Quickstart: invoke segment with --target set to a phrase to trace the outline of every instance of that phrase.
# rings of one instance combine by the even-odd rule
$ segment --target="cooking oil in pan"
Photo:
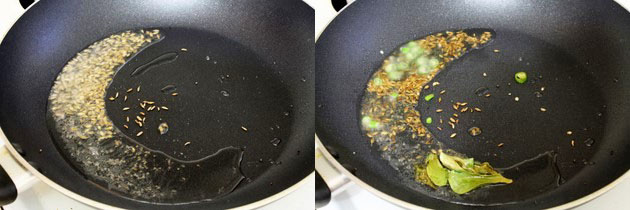
[[[117,92],[111,96],[106,96],[106,89],[111,82],[116,68],[124,63],[129,57],[144,48],[161,40],[161,34],[158,30],[143,31],[129,31],[114,35],[95,43],[78,54],[64,67],[53,85],[50,96],[47,117],[50,130],[60,149],[77,168],[89,179],[117,193],[137,199],[154,202],[183,203],[213,199],[231,192],[245,178],[240,169],[244,151],[240,148],[232,147],[223,148],[212,154],[198,159],[184,161],[168,155],[162,152],[149,149],[131,138],[113,124],[106,112],[105,105],[106,101],[127,101],[127,97]],[[148,71],[154,66],[177,59],[177,53],[167,53],[136,69],[131,76],[138,76]],[[137,116],[139,122],[143,124],[145,112]],[[128,93],[142,90],[138,87],[127,90]],[[175,86],[165,88],[166,93],[175,90]],[[143,136],[142,130],[134,136]],[[162,105],[161,110],[169,109]],[[125,130],[130,128],[125,123]]]
[[[159,65],[170,63],[174,61],[178,58],[178,53],[172,52],[170,52],[159,56],[145,64],[138,67],[131,73],[131,77],[136,76],[143,74],[153,68]]]
[[[533,197],[549,190],[555,189],[565,182],[565,178],[561,175],[557,161],[557,155],[554,151],[549,151],[525,160],[505,168],[497,168],[505,177],[509,177],[514,181],[508,185],[490,185],[476,190],[475,193],[471,193],[459,196],[459,199],[463,199],[467,202],[478,202],[486,205],[499,204],[504,204],[513,202],[523,198]],[[500,196],[491,196],[493,195],[502,195]]]
[[[452,61],[462,57],[471,51],[485,47],[492,41],[495,34],[494,30],[484,29],[471,29],[457,32],[446,31],[430,35],[421,39],[408,42],[392,53],[383,63],[381,67],[371,77],[364,94],[361,106],[361,126],[372,143],[378,146],[382,157],[387,160],[404,177],[410,178],[415,176],[415,166],[419,161],[418,157],[423,157],[433,149],[441,149],[441,145],[422,123],[442,125],[441,129],[451,129],[447,124],[450,118],[425,118],[426,112],[421,113],[416,109],[419,100],[429,102],[442,103],[442,91],[420,98],[421,91],[431,91],[442,88],[439,82],[431,82],[433,77],[441,70]],[[481,88],[475,91],[477,95],[484,96],[488,93],[488,88]],[[479,135],[480,131],[470,135]],[[453,133],[450,138],[458,136]],[[454,124],[455,119],[451,118]]]
[[[167,85],[160,89],[161,92],[165,94],[169,95],[175,92],[176,92],[177,88],[175,85],[174,85],[171,84]]]
[[[597,145],[593,139],[600,139],[598,134],[601,129],[600,119],[582,120],[566,120],[554,124],[563,125],[570,128],[595,127],[577,135],[564,135],[556,130],[558,137],[543,144],[533,144],[528,141],[505,141],[513,137],[524,139],[532,139],[536,137],[523,138],[513,132],[504,132],[508,137],[491,139],[488,134],[497,135],[497,126],[487,126],[480,116],[495,116],[487,110],[502,110],[498,108],[486,106],[478,101],[496,100],[506,98],[515,106],[529,106],[528,100],[535,100],[542,105],[533,108],[531,112],[545,117],[554,112],[554,117],[547,117],[546,121],[559,121],[567,117],[591,115],[573,115],[556,114],[567,112],[562,108],[552,107],[553,103],[541,103],[548,99],[554,99],[558,101],[571,100],[579,98],[572,93],[568,94],[563,90],[579,90],[583,87],[565,88],[556,76],[569,75],[569,81],[573,72],[582,72],[578,66],[572,65],[569,72],[564,71],[568,65],[545,65],[552,62],[547,56],[539,62],[531,61],[532,65],[526,67],[532,72],[546,73],[545,78],[555,79],[553,83],[543,83],[542,74],[535,74],[527,84],[502,83],[471,85],[474,89],[466,91],[447,89],[446,83],[453,78],[470,80],[467,73],[450,71],[458,67],[472,72],[473,68],[462,68],[462,63],[469,63],[473,60],[492,58],[491,63],[502,63],[510,53],[497,50],[486,50],[466,56],[462,54],[473,50],[469,49],[445,63],[459,59],[456,63],[449,64],[449,70],[438,74],[424,71],[419,64],[426,65],[426,59],[422,60],[406,55],[413,54],[417,44],[407,43],[395,51],[371,77],[366,89],[361,106],[360,124],[367,137],[384,159],[404,177],[409,179],[409,186],[423,193],[453,202],[475,205],[490,205],[526,199],[555,188],[579,172],[583,165],[569,162],[573,155],[578,154],[585,158],[584,165]],[[472,158],[503,166],[521,161],[520,157],[534,157],[501,170],[503,176],[514,180],[512,184],[491,185],[479,188],[467,194],[457,195],[441,188],[435,190],[414,181],[414,165],[419,164],[427,152],[439,149],[452,149],[464,154],[476,154]],[[488,74],[484,68],[483,72],[474,72],[474,75],[483,75],[483,81],[499,78],[496,74]],[[467,131],[470,135],[462,135],[472,126],[483,128],[483,133]],[[538,53],[529,52],[516,55],[515,60],[522,61],[524,56]],[[592,107],[580,110],[572,113],[594,113]],[[562,54],[544,47],[538,46],[532,49],[548,50],[554,55]],[[586,98],[603,103],[597,97],[582,97],[581,102]],[[414,54],[431,55],[436,51],[425,51]],[[575,82],[575,76],[572,84],[586,84],[581,80],[587,77],[579,77],[580,82]],[[516,71],[506,65],[500,71]],[[554,151],[536,156],[537,151],[550,151]],[[487,152],[479,152],[479,147],[487,147]],[[488,47],[489,40],[485,45],[480,45],[473,49]],[[521,117],[517,122],[526,122],[527,117]],[[520,130],[531,135],[535,133],[528,130]],[[514,151],[516,148],[527,148],[522,151]],[[526,90],[529,95],[525,96],[521,90]],[[492,43],[500,42],[493,37]],[[497,119],[508,119],[504,115]],[[528,144],[525,147],[516,143]],[[572,102],[564,104],[575,104],[580,102]],[[472,124],[465,120],[472,119]],[[438,64],[437,68],[444,68]],[[514,114],[509,117],[519,116]]]

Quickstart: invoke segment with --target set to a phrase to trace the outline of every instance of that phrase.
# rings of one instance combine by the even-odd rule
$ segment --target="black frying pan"
[[[242,206],[271,196],[295,184],[313,171],[314,160],[310,153],[313,149],[314,117],[313,76],[313,10],[300,1],[94,1],[69,2],[50,0],[38,3],[30,8],[17,22],[5,37],[0,46],[0,123],[4,132],[16,150],[46,178],[79,195],[109,205],[126,208],[161,209],[171,208],[204,209],[222,209]],[[149,165],[166,168],[166,160],[182,163],[194,162],[213,154],[223,148],[229,148],[229,152],[197,165],[199,170],[184,169],[187,180],[169,176],[169,171],[154,175],[153,180],[162,186],[192,193],[174,198],[149,198],[129,195],[87,176],[56,134],[46,114],[49,93],[57,75],[70,59],[89,45],[113,34],[139,29],[159,29],[163,34],[163,39],[141,51],[120,68],[106,92],[108,96],[136,85],[142,85],[142,92],[129,98],[129,102],[145,98],[154,98],[170,108],[158,118],[169,121],[170,131],[161,137],[156,129],[160,121],[145,124],[149,132],[139,137],[135,135],[139,130],[123,130],[124,116],[121,103],[106,104],[107,116],[129,137],[123,141],[145,150],[151,150],[154,158],[148,158]],[[231,168],[242,173],[242,179],[236,178],[238,184],[232,192],[218,197],[205,196],[205,188],[211,194],[218,190],[224,192],[233,189],[216,189],[218,180],[206,178],[213,172],[215,166],[228,161],[240,162],[240,167]],[[177,59],[170,58],[141,75],[134,77],[128,76],[139,67],[168,53],[178,53]],[[174,90],[165,87],[174,84],[179,95],[175,97],[170,95]]]
[[[630,52],[630,16],[626,10],[612,1],[398,1],[360,0],[350,5],[329,24],[316,43],[316,133],[329,152],[334,152],[338,162],[369,186],[410,204],[432,208],[468,208],[474,206],[510,208],[546,208],[561,205],[593,193],[617,179],[630,168],[630,134],[628,128],[630,87],[626,80],[630,79],[627,69],[630,63],[626,57]],[[539,157],[516,169],[506,170],[504,175],[514,179],[514,184],[482,188],[461,196],[445,196],[404,176],[382,158],[379,146],[371,144],[360,128],[360,103],[367,83],[373,72],[379,68],[384,58],[405,42],[447,30],[475,29],[492,29],[496,33],[492,42],[484,48],[473,51],[451,64],[434,78],[447,92],[444,101],[470,101],[484,110],[483,114],[467,117],[465,125],[457,127],[458,139],[449,139],[450,132],[440,132],[435,122],[427,127],[445,146],[482,161],[487,161],[497,168],[505,168],[525,160]],[[516,71],[528,71],[529,78],[528,84],[518,85],[513,81]],[[467,129],[474,124],[484,129],[482,135],[475,137],[467,135]],[[475,93],[481,87],[486,87],[493,97],[486,98]],[[432,110],[439,107],[419,102],[418,110]],[[419,144],[409,139],[398,138],[398,143]],[[535,92],[542,87],[546,88],[542,97],[537,97]],[[425,112],[436,120],[440,115],[434,112]],[[545,107],[548,112],[541,112],[539,107]],[[421,98],[431,91],[423,91]],[[500,49],[500,53],[493,53],[494,49]],[[451,110],[449,103],[444,109]]]

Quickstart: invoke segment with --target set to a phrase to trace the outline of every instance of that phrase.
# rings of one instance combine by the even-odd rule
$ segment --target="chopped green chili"
[[[371,119],[369,116],[364,116],[361,121],[363,125],[367,127],[372,120]]]
[[[427,124],[431,124],[432,122],[432,118],[431,117],[427,117],[425,121],[426,121]]]
[[[425,96],[424,99],[425,101],[429,101],[433,99],[435,95],[433,94],[429,94]]]
[[[526,72],[517,72],[515,75],[515,81],[520,84],[522,84],[526,82],[527,80],[527,76]]]
[[[369,123],[368,127],[372,129],[374,129],[378,127],[379,126],[379,122],[378,122],[374,120],[373,120],[370,122]]]

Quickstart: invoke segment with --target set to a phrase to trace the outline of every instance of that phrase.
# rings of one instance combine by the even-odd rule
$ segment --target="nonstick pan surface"
[[[114,2],[95,1],[75,3],[56,1],[42,1],[31,7],[18,21],[6,36],[0,46],[1,79],[0,86],[0,123],[5,134],[26,160],[48,179],[73,192],[90,199],[110,205],[127,208],[171,208],[175,206],[190,208],[228,208],[241,206],[273,195],[293,185],[313,171],[313,158],[308,151],[313,151],[314,114],[313,91],[313,10],[300,1],[275,1],[271,2],[249,1],[136,1]],[[48,96],[56,76],[71,58],[89,45],[113,34],[140,29],[159,29],[164,35],[163,40],[146,48],[123,65],[107,90],[108,95],[141,85],[143,91],[128,101],[146,98],[163,98],[165,105],[171,107],[160,118],[171,119],[167,140],[161,141],[148,141],[160,136],[156,130],[136,138],[136,131],[128,131],[127,136],[151,150],[159,151],[179,161],[193,161],[213,154],[223,148],[232,148],[243,153],[239,169],[243,175],[243,179],[232,193],[219,197],[203,200],[149,200],[130,196],[107,188],[105,184],[86,177],[55,138],[46,119]],[[176,60],[158,65],[140,76],[132,77],[127,76],[140,66],[168,53],[178,53]],[[108,115],[118,128],[124,123],[120,104],[107,105]],[[161,90],[169,84],[176,84],[178,99],[168,98]],[[200,187],[209,183],[186,184],[184,188]],[[199,171],[190,177],[204,177],[203,172]]]
[[[543,208],[561,205],[590,194],[614,181],[628,170],[629,124],[625,119],[628,114],[627,54],[630,47],[626,36],[630,31],[630,16],[627,11],[612,1],[593,2],[589,1],[474,1],[395,1],[364,0],[353,3],[334,19],[319,38],[316,47],[316,133],[328,150],[335,154],[338,162],[369,186],[408,203],[431,208],[467,208],[473,206],[486,206],[512,208]],[[381,157],[381,148],[371,144],[360,128],[360,105],[367,82],[386,56],[405,42],[443,31],[457,31],[466,29],[488,29],[495,33],[494,40],[484,48],[469,53],[450,65],[434,78],[447,92],[445,101],[467,101],[477,104],[485,113],[465,120],[470,123],[455,129],[461,138],[450,140],[449,134],[429,125],[429,130],[448,147],[481,161],[487,161],[497,168],[505,168],[526,160],[539,157],[531,165],[523,165],[520,171],[504,175],[516,178],[512,186],[483,188],[462,196],[442,196],[404,176]],[[527,84],[517,85],[514,81],[514,72],[527,71],[530,79]],[[465,131],[473,124],[484,129],[481,136],[473,138]],[[478,96],[475,91],[485,86],[492,96],[487,98]],[[436,109],[419,103],[418,110]],[[419,144],[410,140],[399,140],[404,144]],[[545,87],[542,98],[534,93]],[[541,112],[540,107],[545,107],[547,111]],[[567,136],[567,131],[572,131],[572,136]]]

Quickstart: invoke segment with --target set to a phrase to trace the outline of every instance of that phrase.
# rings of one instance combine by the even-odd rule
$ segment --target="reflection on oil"
[[[70,161],[89,179],[100,185],[129,197],[152,202],[185,203],[212,199],[230,193],[244,178],[240,168],[243,152],[240,148],[230,147],[224,148],[209,156],[194,161],[181,161],[160,152],[151,150],[122,133],[107,116],[105,105],[106,101],[113,103],[125,100],[118,94],[106,97],[106,89],[111,82],[117,68],[142,49],[162,39],[158,30],[141,31],[128,31],[111,36],[95,43],[79,53],[64,67],[54,83],[49,98],[47,118],[49,127],[57,144]],[[177,54],[168,53],[138,68],[132,75],[142,74],[153,66],[172,61],[177,58]]]

